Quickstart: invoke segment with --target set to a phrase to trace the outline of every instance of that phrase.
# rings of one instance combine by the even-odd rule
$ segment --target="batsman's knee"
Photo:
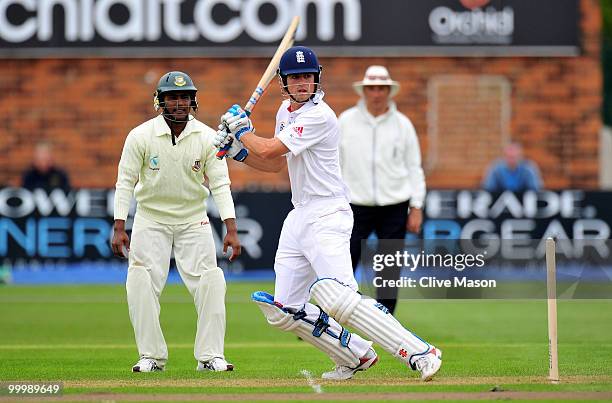
[[[320,305],[323,310],[327,312],[341,324],[346,323],[361,300],[361,296],[354,290],[335,279],[329,278],[324,278],[316,281],[310,288],[311,297]]]
[[[223,271],[220,267],[215,267],[210,269],[201,271],[201,278],[200,276],[201,281],[205,281],[213,284],[222,286],[224,288],[226,287],[226,283]]]

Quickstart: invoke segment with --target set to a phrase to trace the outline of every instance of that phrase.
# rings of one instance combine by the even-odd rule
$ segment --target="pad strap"
[[[283,330],[292,332],[324,352],[338,365],[353,367],[359,366],[360,359],[367,351],[372,343],[363,339],[357,335],[353,338],[351,333],[345,329],[326,313],[321,307],[308,303],[300,310],[283,307],[280,303],[274,301],[274,297],[270,294],[263,292],[257,292],[252,295],[253,301],[257,304],[270,324]]]

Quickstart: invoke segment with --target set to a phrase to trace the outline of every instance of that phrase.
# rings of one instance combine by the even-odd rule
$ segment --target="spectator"
[[[482,187],[489,192],[501,192],[507,190],[515,192],[523,192],[529,190],[539,191],[543,186],[539,171],[535,163],[529,160],[523,159],[521,145],[513,141],[504,147],[504,158],[496,161],[488,168]]]
[[[353,269],[357,266],[361,253],[361,242],[374,231],[379,239],[396,240],[396,242],[386,241],[384,246],[396,250],[403,250],[406,230],[418,234],[422,223],[422,208],[426,190],[425,179],[421,164],[420,146],[414,127],[409,119],[396,109],[396,104],[390,99],[399,91],[399,83],[391,79],[387,69],[382,66],[370,66],[366,71],[364,79],[354,84],[354,88],[361,97],[357,105],[342,113],[339,119],[341,134],[341,165],[343,177],[350,190],[354,222],[350,244]],[[397,300],[397,287],[377,288],[377,300],[394,313]],[[396,268],[383,269],[380,275],[385,279],[399,279],[400,271]]]
[[[70,191],[70,183],[67,173],[59,167],[55,166],[51,144],[46,142],[41,142],[36,144],[33,157],[32,166],[23,174],[22,181],[22,186],[27,189],[32,190],[37,188],[41,188],[48,192],[58,188],[66,192]]]

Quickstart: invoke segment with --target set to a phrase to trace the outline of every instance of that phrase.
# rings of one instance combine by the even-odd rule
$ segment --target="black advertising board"
[[[297,42],[313,47],[323,56],[573,56],[580,53],[579,0],[479,0],[480,8],[470,9],[465,6],[476,0],[320,0],[79,0],[0,0],[0,57],[167,57],[235,57],[271,55],[282,37],[293,15],[300,15],[302,19],[296,38]]]
[[[421,235],[422,239],[528,239],[539,240],[550,236],[562,239],[609,239],[612,220],[612,193],[571,190],[493,194],[485,191],[467,190],[440,190],[430,189],[425,202],[425,218]],[[22,188],[0,188],[0,258],[4,262],[27,266],[45,261],[80,262],[102,262],[114,260],[110,248],[110,238],[113,219],[113,191],[104,189],[77,189],[67,194],[58,189],[48,194],[41,190],[30,191]],[[290,193],[240,192],[234,194],[239,233],[244,251],[237,264],[239,270],[258,270],[272,268],[282,224],[291,207]],[[222,247],[223,227],[213,203],[209,203],[208,214],[211,220],[219,261],[223,260]]]
[[[114,191],[103,189],[79,189],[66,193],[57,189],[48,194],[41,189],[32,191],[21,188],[0,188],[0,263],[27,267],[44,265],[51,262],[66,264],[88,263],[96,264],[120,260],[113,257],[110,245],[113,216]],[[282,223],[291,208],[290,195],[286,193],[234,193],[234,199],[239,236],[243,247],[243,252],[238,262],[233,263],[232,270],[239,271],[250,269],[254,270],[272,267]],[[213,202],[208,202],[208,209],[219,265],[224,266],[228,263],[222,252],[225,229]],[[126,224],[129,234],[132,228],[133,207]]]

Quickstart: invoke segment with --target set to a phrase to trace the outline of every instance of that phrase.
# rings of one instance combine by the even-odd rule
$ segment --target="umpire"
[[[353,83],[354,90],[362,97],[355,106],[343,112],[339,118],[341,134],[340,157],[343,178],[350,189],[354,221],[350,244],[353,269],[357,266],[361,253],[361,243],[374,231],[380,240],[394,240],[385,242],[378,252],[390,253],[403,248],[403,242],[407,230],[414,233],[420,232],[422,221],[422,210],[426,189],[419,144],[415,129],[410,120],[396,108],[392,98],[399,90],[399,83],[391,79],[386,67],[374,65],[368,68],[362,81]],[[377,288],[377,299],[393,313],[397,302],[398,287]],[[399,279],[400,269],[392,267],[383,270],[379,275],[384,279]]]

